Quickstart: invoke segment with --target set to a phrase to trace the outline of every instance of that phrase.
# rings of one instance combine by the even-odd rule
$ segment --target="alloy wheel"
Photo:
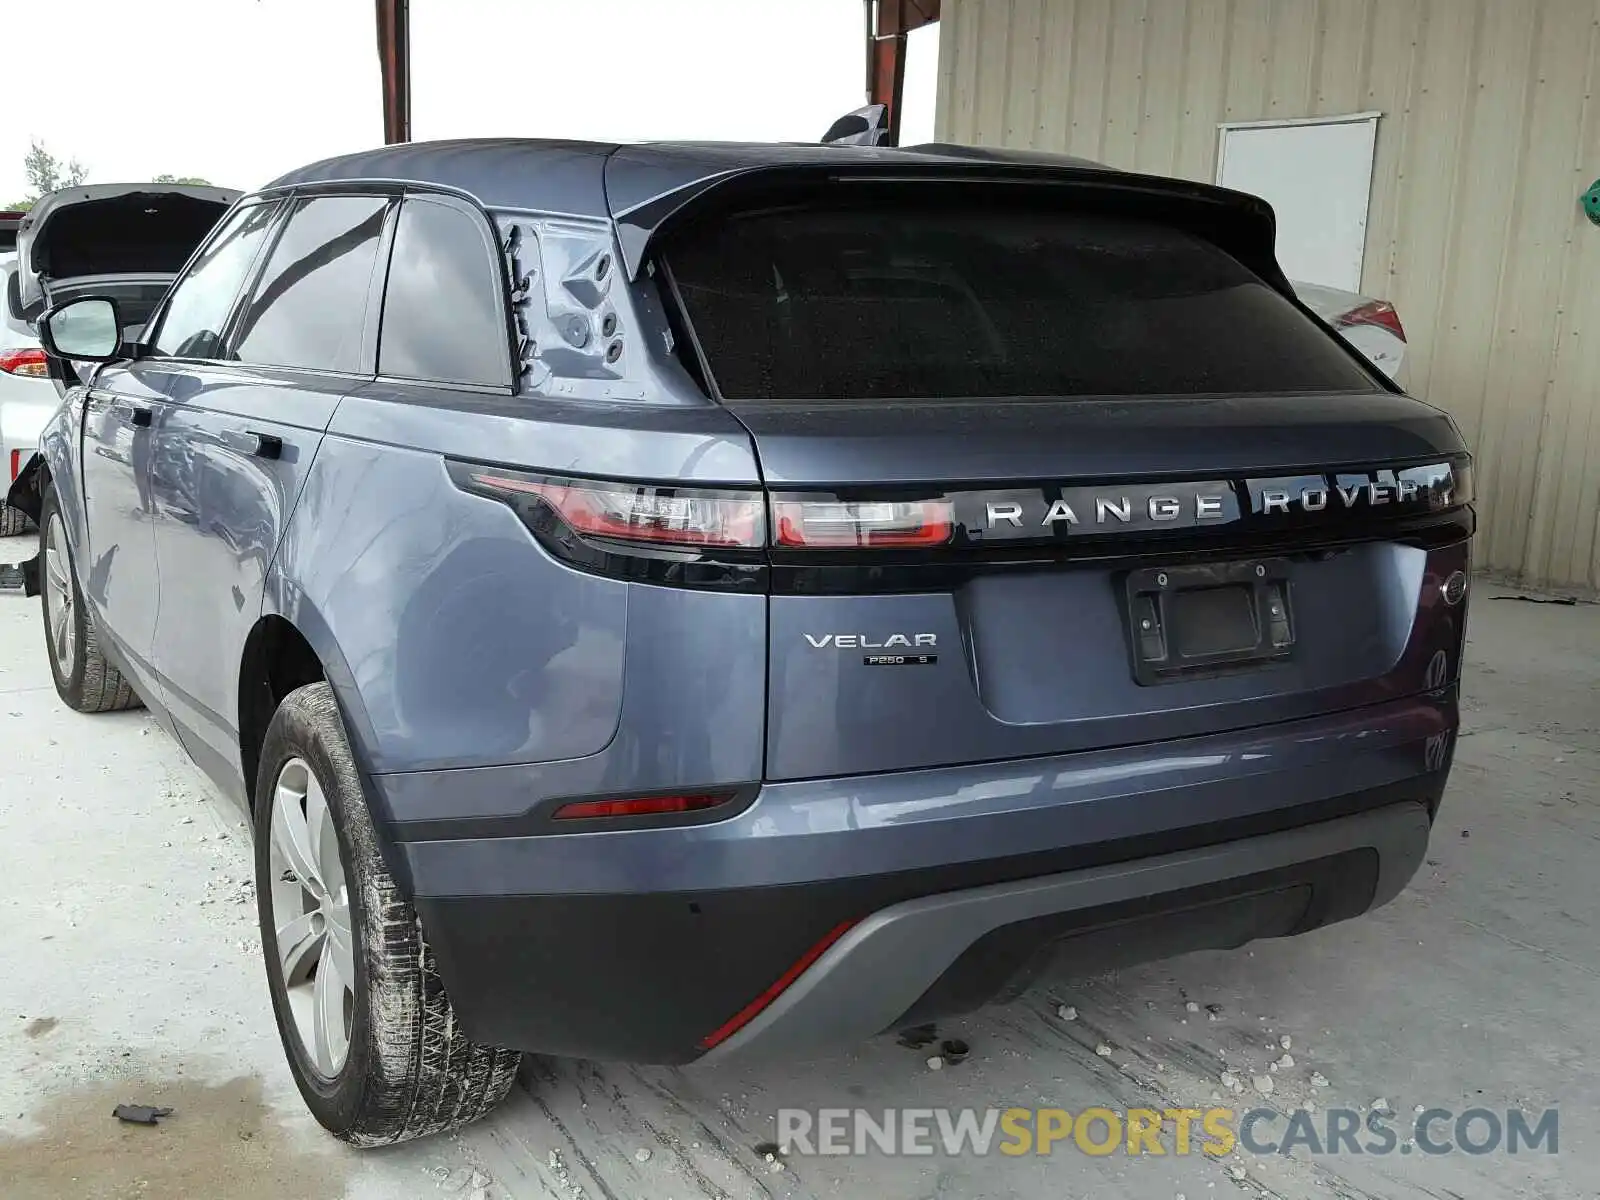
[[[45,553],[47,635],[50,639],[59,676],[70,681],[74,672],[77,644],[74,602],[75,597],[63,523],[59,513],[53,513],[50,518]]]
[[[334,822],[321,785],[305,759],[292,758],[282,766],[273,789],[269,851],[270,911],[276,946],[270,969],[278,970],[296,1031],[315,1072],[328,1080],[338,1075],[348,1057],[353,1019],[355,976],[349,892]]]

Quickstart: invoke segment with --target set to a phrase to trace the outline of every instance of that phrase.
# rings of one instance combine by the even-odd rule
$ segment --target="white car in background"
[[[34,453],[38,435],[56,408],[61,394],[51,377],[33,325],[48,307],[87,293],[116,299],[125,337],[133,341],[193,249],[240,195],[236,190],[196,185],[140,183],[82,185],[45,194],[24,214],[0,213],[0,498]],[[32,526],[25,515],[0,503],[0,537],[24,532]],[[26,257],[31,269],[18,269]]]
[[[1294,281],[1292,285],[1303,303],[1326,322],[1391,379],[1397,379],[1407,346],[1405,332],[1395,308],[1387,301],[1320,285]]]
[[[46,358],[29,323],[10,316],[9,307],[0,299],[0,498],[32,454],[40,431],[55,409],[58,396],[47,375]],[[7,295],[16,266],[16,233],[21,213],[0,212],[0,298]],[[28,517],[0,501],[0,537],[20,534],[32,527]]]

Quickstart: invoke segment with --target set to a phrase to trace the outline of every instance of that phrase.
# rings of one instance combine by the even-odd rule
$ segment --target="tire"
[[[382,860],[372,819],[334,697],[326,682],[298,688],[282,701],[268,728],[261,756],[255,807],[256,882],[263,953],[277,1025],[293,1075],[309,1110],[325,1130],[360,1148],[391,1144],[446,1131],[484,1117],[500,1103],[515,1081],[521,1054],[472,1042],[462,1034],[413,906],[402,897]],[[288,960],[279,954],[281,929]]]
[[[24,534],[33,528],[33,524],[30,518],[22,511],[0,502],[0,537],[8,537]]]
[[[93,615],[88,608],[79,585],[54,484],[46,487],[40,514],[40,596],[47,653],[57,693],[68,706],[82,713],[98,713],[142,707],[142,701],[116,667],[105,658]]]

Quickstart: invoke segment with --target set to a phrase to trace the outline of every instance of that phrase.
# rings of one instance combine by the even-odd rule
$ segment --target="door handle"
[[[147,428],[152,425],[153,413],[150,408],[139,406],[130,406],[130,421],[134,427]]]
[[[246,431],[247,452],[257,457],[276,460],[282,455],[283,443],[280,437],[255,431]]]

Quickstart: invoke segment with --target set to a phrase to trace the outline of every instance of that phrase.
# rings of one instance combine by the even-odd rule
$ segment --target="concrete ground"
[[[41,646],[36,602],[0,592],[0,1070],[0,1197],[200,1198],[469,1196],[628,1200],[846,1197],[850,1200],[1265,1197],[1388,1200],[1600,1197],[1600,1002],[1600,607],[1526,604],[1509,589],[1482,582],[1474,595],[1464,736],[1427,865],[1398,901],[1376,914],[1289,941],[1188,957],[1086,981],[1050,977],[1016,1004],[952,1023],[938,1033],[970,1044],[967,1060],[932,1071],[929,1054],[886,1038],[826,1062],[737,1069],[666,1069],[530,1059],[522,1089],[499,1114],[454,1138],[358,1156],[322,1138],[301,1111],[272,1026],[249,899],[248,847],[237,817],[142,713],[82,718],[56,701]],[[1225,1106],[1370,1110],[1381,1097],[1405,1140],[1416,1108],[1559,1110],[1559,1152],[1426,1155],[1402,1142],[1388,1155],[1173,1154],[1089,1156],[1067,1143],[1048,1156],[768,1157],[779,1108],[1053,1106],[1070,1110]],[[157,1130],[119,1125],[109,1112],[120,1101],[173,1104],[178,1114]],[[26,542],[0,542],[0,563],[26,556]]]

